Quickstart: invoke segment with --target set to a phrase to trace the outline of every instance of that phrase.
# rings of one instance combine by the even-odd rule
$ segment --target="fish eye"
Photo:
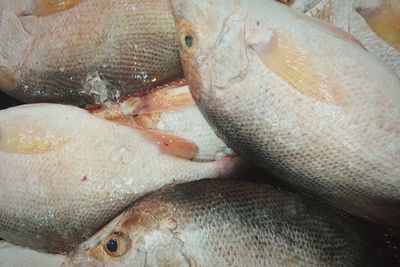
[[[195,46],[196,42],[196,39],[194,33],[191,31],[184,31],[181,36],[181,45],[184,50],[188,52],[191,52]]]
[[[118,257],[122,256],[128,251],[129,247],[129,241],[125,236],[123,232],[116,232],[112,234],[105,240],[103,247],[103,248],[109,256],[114,257]]]
[[[189,35],[186,35],[185,38],[185,43],[188,48],[191,48],[193,45],[193,37]]]

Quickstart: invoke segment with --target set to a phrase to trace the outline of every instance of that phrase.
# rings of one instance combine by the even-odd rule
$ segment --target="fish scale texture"
[[[365,50],[361,45],[345,32],[298,13],[292,9],[275,1],[223,1],[217,6],[211,1],[171,0],[179,37],[192,34],[197,42],[190,50],[182,44],[181,54],[184,71],[191,91],[199,108],[219,137],[241,156],[274,173],[281,180],[296,190],[311,195],[357,216],[388,226],[398,226],[400,215],[400,123],[400,79],[381,59]]]
[[[134,1],[130,0],[118,1],[89,0],[83,2],[71,9],[44,17],[27,16],[23,17],[11,16],[10,20],[14,20],[24,26],[16,30],[23,29],[29,35],[25,38],[33,38],[24,49],[23,59],[14,65],[5,67],[18,71],[14,72],[14,86],[0,89],[26,102],[59,102],[78,105],[94,103],[98,104],[107,101],[115,101],[126,96],[143,94],[146,90],[173,80],[182,77],[178,48],[175,39],[175,31],[172,16],[168,10],[166,1],[146,0]],[[0,30],[6,34],[15,29],[10,27]]]
[[[0,170],[0,237],[14,244],[50,252],[67,252],[92,235],[140,196],[160,188],[166,184],[190,181],[193,177],[202,178],[217,177],[233,172],[235,161],[215,161],[201,163],[174,157],[160,152],[158,147],[144,137],[142,133],[134,129],[96,117],[84,110],[70,106],[51,104],[36,104],[7,109],[0,113],[0,160],[2,164]]]
[[[364,245],[358,231],[353,228],[351,222],[347,221],[328,209],[297,194],[279,190],[271,186],[238,181],[222,181],[202,180],[197,182],[179,185],[162,190],[145,198],[142,203],[154,202],[162,206],[168,206],[174,212],[172,217],[176,222],[177,239],[183,240],[182,253],[186,256],[202,266],[365,266]],[[136,207],[140,210],[141,200]],[[157,220],[163,220],[161,215]],[[153,252],[149,251],[149,258]]]
[[[380,151],[369,151],[360,147],[351,148],[351,144],[344,144],[343,140],[331,135],[328,129],[322,129],[317,125],[307,125],[309,133],[304,133],[300,136],[292,135],[289,129],[280,128],[262,114],[269,113],[268,109],[261,113],[250,112],[258,103],[251,99],[241,98],[241,108],[237,104],[234,112],[221,112],[221,104],[205,112],[207,117],[214,123],[226,142],[243,156],[257,162],[269,171],[273,171],[280,177],[284,177],[289,184],[303,192],[320,196],[333,204],[338,205],[355,214],[360,213],[364,216],[382,218],[382,221],[395,223],[399,215],[397,202],[393,202],[393,206],[386,204],[384,199],[396,197],[399,187],[398,183],[393,183],[394,175],[398,168],[386,168],[382,166],[372,164],[368,154],[375,156]],[[272,96],[266,103],[265,107],[287,106]],[[394,160],[389,158],[387,164],[398,165]],[[280,120],[283,120],[285,111],[280,110],[282,116]],[[299,151],[297,145],[307,149]],[[210,106],[210,101],[206,105]],[[381,214],[373,214],[377,212]]]

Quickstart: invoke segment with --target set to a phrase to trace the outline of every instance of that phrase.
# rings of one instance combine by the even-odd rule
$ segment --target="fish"
[[[49,253],[66,253],[88,238],[125,209],[131,203],[136,199],[167,184],[187,182],[197,179],[235,176],[246,164],[238,158],[225,157],[215,161],[203,162],[192,161],[198,150],[196,145],[181,137],[138,126],[134,127],[121,121],[110,121],[77,107],[57,104],[29,104],[0,111],[0,237],[13,244]]]
[[[229,156],[235,156],[234,151],[228,147],[222,140],[215,135],[212,129],[201,114],[192,97],[188,87],[184,81],[165,85],[154,92],[141,97],[130,97],[126,101],[97,109],[89,109],[94,115],[111,120],[123,120],[134,127],[136,125],[148,130],[154,130],[173,135],[175,135],[190,141],[197,146],[197,152],[192,160],[202,162],[214,161]]]
[[[297,0],[290,4],[290,6],[301,12],[327,22],[342,29],[351,34],[362,43],[365,48],[372,53],[378,56],[400,76],[400,1],[396,0]]]
[[[179,51],[175,38],[174,22],[165,0],[125,0],[119,1],[97,0],[3,0],[0,5],[0,90],[26,103],[56,103],[76,105],[81,107],[91,104],[102,105],[108,102],[119,102],[130,96],[138,96],[154,90],[159,86],[183,77],[179,55]]]
[[[191,92],[200,110],[220,138],[241,157],[250,161],[277,177],[281,182],[293,189],[314,197],[363,219],[388,227],[399,226],[400,212],[400,77],[380,59],[367,51],[353,36],[327,23],[308,17],[281,3],[263,0],[247,1],[226,0],[218,1],[171,0],[170,5],[175,19],[183,69]]]
[[[61,255],[57,255],[42,253],[29,249],[21,247],[15,246],[11,244],[1,240],[0,243],[0,259],[1,257],[0,267],[20,267],[24,266],[37,267],[51,267],[60,266],[65,260],[65,256]]]
[[[368,266],[368,261],[372,258],[367,256],[363,235],[348,221],[313,201],[298,194],[276,188],[270,185],[237,180],[211,179],[205,179],[197,181],[168,187],[152,193],[136,202],[104,228],[69,254],[62,266],[239,266]]]

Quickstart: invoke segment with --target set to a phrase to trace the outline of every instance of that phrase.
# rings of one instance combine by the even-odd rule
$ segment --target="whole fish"
[[[33,250],[21,247],[15,246],[4,241],[0,241],[0,267],[21,267],[25,266],[34,267],[51,267],[60,266],[65,259],[65,256],[48,254],[37,252]]]
[[[0,90],[25,102],[53,102],[78,105],[99,104],[106,102],[116,102],[130,95],[139,95],[155,87],[183,76],[179,56],[179,50],[174,37],[175,32],[173,19],[165,0],[37,0],[2,0],[0,6]]]
[[[297,194],[276,189],[273,186],[242,181],[214,180],[205,179],[200,181],[168,187],[140,199],[104,228],[70,254],[63,266],[240,266],[367,266],[371,258],[366,255],[366,247],[362,236],[351,223],[328,209]]]
[[[372,53],[379,56],[400,76],[400,0],[297,0],[290,4],[293,8],[312,16],[330,23],[350,33],[361,42],[366,49]]]
[[[197,146],[182,138],[154,130],[127,125],[122,122],[107,121],[79,108],[54,104],[34,104],[10,108],[0,112],[0,237],[14,244],[52,253],[62,253],[68,251],[93,234],[112,219],[137,198],[170,183],[181,183],[203,178],[230,175],[242,165],[239,159],[229,158],[208,162],[195,162],[190,160],[197,154]]]
[[[298,190],[318,198],[358,216],[387,225],[400,225],[400,77],[378,58],[368,52],[349,34],[331,25],[300,14],[291,8],[272,0],[237,1],[233,0],[213,1],[171,0],[180,43],[183,68],[191,91],[203,114],[227,145],[240,155],[271,171],[287,183]]]

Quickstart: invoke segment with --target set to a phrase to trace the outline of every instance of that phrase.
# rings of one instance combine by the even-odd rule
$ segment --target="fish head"
[[[187,258],[182,253],[182,246],[183,242],[175,236],[176,222],[171,216],[173,216],[173,207],[161,202],[153,201],[139,201],[139,203],[128,209],[87,241],[83,243],[74,251],[69,254],[62,266],[64,267],[75,266],[132,266],[133,263],[136,266],[188,266]]]
[[[247,4],[245,1],[227,0],[218,1],[218,5],[212,0],[199,1],[193,0],[169,0],[170,5],[176,25],[177,33],[177,39],[180,49],[182,66],[192,94],[197,103],[215,96],[217,89],[225,89],[229,84],[242,77],[248,62],[246,55],[246,50],[244,44],[245,40],[245,23],[243,23],[246,17]]]

